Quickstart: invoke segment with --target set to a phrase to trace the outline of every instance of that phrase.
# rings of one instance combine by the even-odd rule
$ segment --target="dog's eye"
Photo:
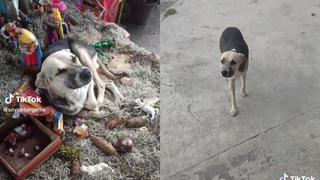
[[[225,63],[225,59],[223,58],[221,61],[222,65],[223,64]]]
[[[236,63],[237,62],[233,60],[229,63],[232,65],[235,65]]]
[[[67,71],[66,69],[58,69],[58,71],[55,76],[57,76]]]

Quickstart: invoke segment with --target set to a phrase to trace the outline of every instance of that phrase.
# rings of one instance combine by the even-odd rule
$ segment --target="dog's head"
[[[240,66],[245,60],[246,59],[244,54],[232,51],[227,51],[222,53],[220,61],[221,67],[221,73],[223,77],[228,78],[232,78],[234,75],[238,70]]]
[[[62,97],[66,97],[65,96],[68,92],[76,90],[83,87],[87,87],[87,86],[93,78],[91,70],[81,64],[78,58],[73,54],[69,51],[65,50],[61,50],[50,55],[46,59],[42,65],[41,72],[37,74],[37,76],[35,84],[38,88],[45,89],[50,93],[51,92]]]

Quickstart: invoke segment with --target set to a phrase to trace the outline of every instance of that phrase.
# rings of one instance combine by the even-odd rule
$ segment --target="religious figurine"
[[[44,18],[45,29],[47,34],[45,41],[45,45],[48,46],[54,43],[60,39],[64,39],[63,24],[61,16],[61,15],[58,9],[54,8],[46,7],[47,16]]]
[[[27,71],[32,72],[30,73],[34,73],[39,72],[42,61],[42,51],[38,41],[33,33],[29,31],[26,29],[18,27],[14,24],[13,23],[9,23],[5,25],[5,30],[9,35],[9,37],[17,40],[18,44],[19,55],[19,59],[22,65],[25,65]]]

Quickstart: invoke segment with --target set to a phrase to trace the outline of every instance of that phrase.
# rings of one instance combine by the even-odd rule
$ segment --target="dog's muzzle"
[[[233,76],[234,72],[232,68],[227,68],[229,69],[225,69],[221,71],[222,76],[226,78],[229,78]]]
[[[87,82],[91,81],[92,77],[92,74],[90,70],[88,69],[84,69],[83,70],[82,69],[80,73],[79,77],[80,75],[80,80],[83,82]]]
[[[68,73],[68,77],[67,77],[65,82],[66,86],[72,89],[76,89],[88,84],[93,78],[92,72],[87,68],[75,68],[74,70]]]

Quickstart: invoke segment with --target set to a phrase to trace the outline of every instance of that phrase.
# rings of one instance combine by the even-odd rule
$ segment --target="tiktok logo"
[[[6,104],[10,104],[11,103],[13,98],[15,97],[10,93],[10,95],[9,96],[5,98],[5,102]]]
[[[10,95],[9,96],[5,98],[5,103],[8,104],[9,104],[15,99],[16,102],[17,100],[17,103],[41,103],[42,101],[41,102],[41,97],[37,96],[36,97],[30,96],[17,96],[17,93],[15,97],[14,95],[10,93]]]
[[[280,180],[287,180],[288,176],[285,172],[283,176],[278,179]]]
[[[279,180],[315,180],[315,177],[311,176],[288,176],[285,172],[284,175],[279,178]]]

